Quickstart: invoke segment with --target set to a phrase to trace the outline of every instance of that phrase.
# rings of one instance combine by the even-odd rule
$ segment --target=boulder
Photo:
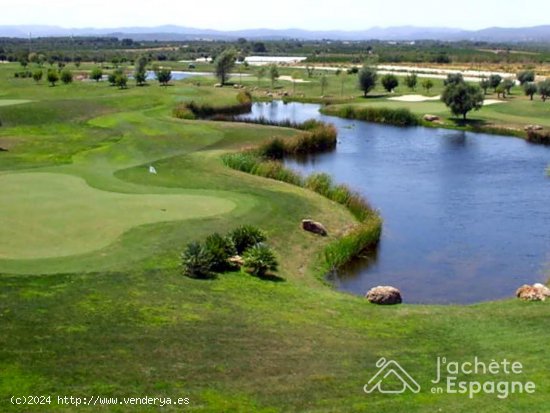
[[[540,284],[535,284],[533,285],[524,285],[517,290],[516,293],[517,298],[527,301],[545,301],[550,295],[550,289],[544,285]]]
[[[229,263],[240,267],[244,265],[244,261],[242,257],[238,255],[234,255],[236,256],[231,257],[228,259]]]
[[[543,127],[539,125],[528,125],[524,127],[525,132],[526,131],[538,131],[543,130]]]
[[[397,288],[389,286],[378,286],[368,291],[366,295],[367,300],[372,303],[382,305],[393,305],[402,303],[402,299],[400,291]]]
[[[327,231],[323,224],[320,223],[309,219],[303,219],[302,222],[302,228],[306,231],[314,233],[323,236],[327,236],[328,232]]]
[[[423,117],[424,120],[430,122],[439,121],[440,119],[440,117],[435,115],[427,114],[426,113]]]
[[[215,89],[216,88],[218,88],[222,87],[222,84],[221,83],[218,83],[214,84]]]

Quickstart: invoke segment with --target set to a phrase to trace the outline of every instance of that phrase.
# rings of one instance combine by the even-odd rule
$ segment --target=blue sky
[[[395,0],[281,0],[277,1],[259,0],[189,0],[146,2],[142,3],[137,0],[16,0],[3,7],[0,16],[0,25],[35,24],[57,25],[65,27],[86,27],[151,26],[166,24],[226,30],[248,28],[287,28],[357,30],[365,29],[375,26],[386,26],[406,25],[476,29],[493,26],[516,27],[550,24],[550,0],[544,0]]]

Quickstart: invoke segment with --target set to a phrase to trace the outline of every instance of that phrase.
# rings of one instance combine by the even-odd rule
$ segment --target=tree
[[[65,69],[61,71],[60,76],[61,81],[65,84],[67,84],[72,83],[73,79],[73,75],[71,71],[69,69]]]
[[[546,100],[550,95],[550,79],[545,79],[547,80],[542,81],[537,84],[538,92],[540,95],[543,102],[547,101]]]
[[[511,89],[515,86],[515,82],[511,79],[504,79],[502,82],[502,86],[508,95],[511,94]]]
[[[489,90],[490,84],[489,80],[485,77],[483,77],[480,82],[480,84],[479,84],[481,88],[484,92],[484,94],[488,94],[487,93],[488,88]]]
[[[215,74],[219,81],[222,86],[226,84],[230,74],[230,72],[233,68],[235,64],[236,58],[236,52],[232,49],[226,49],[216,58],[214,62],[215,68]]]
[[[278,267],[278,264],[275,256],[272,250],[266,245],[262,243],[260,243],[253,246],[246,251],[243,256],[244,266],[250,270],[255,275],[261,277],[266,275],[267,271],[276,271]]]
[[[535,78],[535,72],[530,70],[526,70],[524,71],[520,71],[517,75],[517,79],[520,83],[522,86],[530,82],[534,82]]]
[[[324,93],[325,89],[328,85],[328,79],[325,73],[323,73],[320,79],[321,92],[321,96],[324,96]]]
[[[430,79],[426,79],[422,81],[422,86],[426,91],[426,93],[429,93],[430,90],[434,85],[433,81]]]
[[[146,66],[148,62],[148,59],[144,56],[140,56],[136,61],[135,66],[134,77],[138,86],[143,86],[146,82],[147,75],[146,74]]]
[[[524,83],[523,88],[525,95],[530,97],[530,100],[533,100],[533,96],[537,93],[537,85],[533,82],[526,82],[528,83]]]
[[[172,77],[171,70],[167,68],[160,68],[155,71],[156,78],[159,82],[161,86],[167,86],[170,81]]]
[[[412,73],[412,74],[406,76],[405,79],[405,83],[406,85],[409,89],[414,91],[416,87],[418,80],[416,73]]]
[[[479,86],[462,83],[452,84],[447,85],[442,94],[441,99],[455,116],[463,115],[462,116],[465,121],[468,112],[472,110],[478,110],[483,106],[484,96],[483,92]]]
[[[123,73],[119,73],[115,75],[114,84],[116,86],[120,89],[125,89],[127,85],[128,77]]]
[[[91,79],[96,81],[97,82],[102,79],[103,73],[103,71],[98,67],[94,67],[96,68],[93,68],[90,74],[90,77]]]
[[[490,75],[489,80],[490,87],[492,87],[495,93],[497,91],[497,87],[499,86],[502,81],[502,77],[500,75],[496,75],[494,74],[495,75]]]
[[[359,72],[358,75],[359,87],[363,92],[365,98],[369,92],[376,86],[377,79],[377,75],[376,70],[368,66],[364,66]]]
[[[384,88],[387,92],[392,93],[393,91],[399,84],[398,78],[394,75],[392,74],[388,74],[384,76],[383,76],[381,80],[381,82]]]
[[[504,100],[506,97],[506,90],[504,86],[504,85],[501,84],[497,86],[496,90],[495,90],[497,94],[497,98],[501,98],[501,95]]]
[[[32,76],[34,80],[34,81],[38,83],[42,78],[43,77],[43,73],[42,70],[38,69],[39,70],[34,71]]]
[[[279,73],[277,65],[273,64],[269,66],[269,77],[271,81],[271,88],[273,89],[275,83],[279,77]]]
[[[448,74],[447,78],[444,81],[444,86],[454,85],[464,83],[463,75],[460,73],[454,73],[452,74]]]
[[[54,85],[55,87],[55,83],[59,81],[59,77],[58,72],[54,69],[50,69],[47,73],[47,80],[53,88]]]

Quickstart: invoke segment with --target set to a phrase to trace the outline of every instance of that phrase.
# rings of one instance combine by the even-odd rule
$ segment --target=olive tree
[[[426,79],[422,81],[422,86],[426,91],[426,93],[429,93],[430,90],[434,85],[433,81],[430,79]]]
[[[54,69],[50,69],[47,73],[47,80],[50,84],[53,87],[59,80],[59,76],[58,72]]]
[[[398,78],[394,75],[392,74],[388,74],[384,76],[383,76],[381,80],[381,82],[385,90],[390,93],[396,88],[399,84]]]
[[[375,69],[371,67],[365,66],[359,71],[358,76],[359,87],[363,92],[365,98],[371,90],[375,88],[377,80],[377,73]]]
[[[501,76],[497,74],[492,74],[494,75],[490,75],[489,80],[490,87],[493,88],[494,92],[497,92],[497,89],[499,85],[500,85],[502,81],[502,77]]]
[[[523,87],[526,83],[534,82],[535,78],[535,72],[531,70],[524,70],[526,71],[521,71],[516,75],[517,79]]]
[[[227,49],[217,56],[214,62],[215,68],[215,74],[219,81],[222,86],[225,85],[229,77],[230,73],[234,66],[236,61],[236,52],[232,49]]]
[[[455,116],[462,116],[465,121],[468,113],[472,110],[478,110],[483,106],[484,96],[483,92],[479,86],[463,83],[451,84],[447,85],[442,94],[441,99]]]
[[[271,85],[272,89],[274,88],[274,84],[277,80],[279,78],[279,74],[278,67],[274,64],[270,66],[269,71],[269,76],[271,81]]]
[[[103,71],[98,67],[94,67],[96,68],[93,68],[90,74],[90,77],[91,79],[96,81],[97,82],[102,79],[103,73]]]
[[[538,92],[540,95],[543,102],[547,101],[546,100],[550,95],[550,79],[545,79],[547,80],[542,81],[537,84]]]
[[[418,78],[415,72],[411,74],[406,76],[405,79],[405,83],[406,85],[409,89],[414,91],[417,85]]]
[[[537,85],[533,82],[528,82],[523,85],[523,88],[525,95],[530,97],[530,100],[533,100],[534,95],[537,93]]]

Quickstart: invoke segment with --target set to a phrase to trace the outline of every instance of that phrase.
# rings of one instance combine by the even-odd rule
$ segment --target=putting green
[[[2,190],[0,237],[0,258],[9,259],[27,259],[68,256],[92,251],[107,246],[132,227],[151,223],[199,218],[226,213],[234,209],[235,205],[232,201],[212,196],[181,194],[172,195],[136,194],[127,194],[108,192],[92,188],[82,179],[74,176],[54,173],[17,173],[0,176],[0,186]]]

